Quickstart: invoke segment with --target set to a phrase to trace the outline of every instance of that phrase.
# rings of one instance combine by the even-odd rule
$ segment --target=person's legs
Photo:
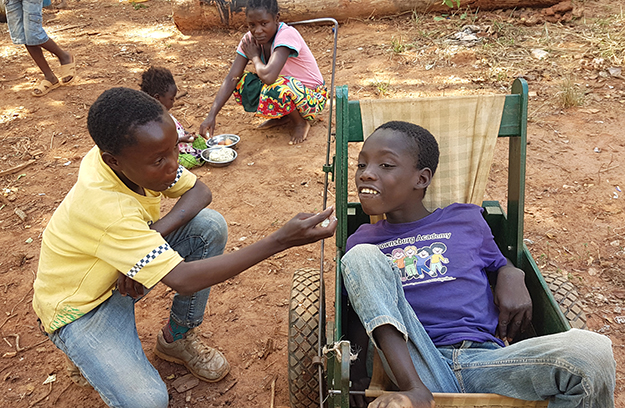
[[[310,122],[302,117],[298,110],[295,110],[287,116],[290,118],[293,123],[293,129],[291,137],[289,144],[297,144],[303,142],[307,137],[308,133],[310,129]]]
[[[26,45],[26,48],[31,57],[44,75],[45,79],[52,84],[56,84],[58,81],[58,79],[50,67],[43,53],[42,46],[32,46]]]
[[[384,325],[393,325],[407,340],[407,347],[419,377],[431,392],[459,392],[460,388],[449,365],[443,358],[430,339],[405,298],[400,279],[400,272],[375,245],[358,245],[351,249],[341,260],[343,277],[350,300],[367,333],[372,340],[374,329]],[[384,365],[389,376],[397,384],[382,354]]]
[[[279,118],[277,118],[269,119],[264,122],[258,126],[258,129],[268,129],[279,126],[285,125],[291,122],[290,116],[286,115],[288,116],[283,116]]]
[[[157,356],[168,361],[184,365],[197,377],[208,382],[215,382],[220,380],[228,374],[230,367],[223,354],[217,350],[205,345],[199,335],[194,329],[202,323],[210,289],[210,287],[188,296],[184,296],[176,293],[172,304],[169,321],[165,327],[158,333],[156,346],[154,351]],[[187,261],[194,261],[222,254],[227,241],[227,225],[222,215],[212,209],[203,209],[187,224],[165,237],[171,246]]]
[[[135,300],[128,296],[122,296],[116,289],[110,298],[95,309],[71,323],[66,325],[49,335],[54,344],[79,368],[82,374],[99,393],[106,404],[112,407],[136,408],[145,407],[167,407],[169,400],[167,389],[158,372],[149,362],[143,350],[136,330],[134,307]]]
[[[172,248],[178,252],[187,262],[203,259],[222,254],[227,241],[227,224],[222,215],[213,209],[203,209],[189,223],[168,235],[165,238]],[[207,288],[192,295],[186,296],[175,294],[172,305],[170,317],[179,325],[189,328],[197,327],[202,323],[205,309],[211,288]]]
[[[60,64],[66,66],[74,61],[71,54],[61,49],[53,40],[49,38],[42,26],[43,21],[42,12],[42,0],[22,0],[22,13],[21,21],[23,29],[23,42],[29,54],[44,75],[46,81],[53,85],[57,84],[59,80],[50,67],[43,53],[43,48],[54,54],[59,60]],[[69,82],[74,77],[65,75],[62,79],[63,84]],[[37,95],[44,93],[42,89],[35,89],[34,94]]]
[[[614,408],[615,366],[610,340],[606,337],[586,330],[573,329],[566,332],[546,336],[530,338],[503,348],[493,343],[475,344],[467,341],[460,347],[441,347],[441,353],[450,360],[463,392],[484,393],[495,393],[525,400],[539,400],[550,399],[550,408],[594,407],[599,408]]]
[[[51,69],[43,53],[43,48],[55,55],[58,59],[62,68],[74,63],[73,55],[61,49],[55,41],[49,38],[45,43],[39,45],[33,46],[26,45],[27,50],[48,81],[54,84],[61,80],[62,85],[71,82],[74,76],[72,70],[62,73],[60,73],[61,78],[57,78]]]

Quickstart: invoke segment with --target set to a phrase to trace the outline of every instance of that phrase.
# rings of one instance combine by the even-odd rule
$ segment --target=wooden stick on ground
[[[10,168],[2,171],[0,171],[0,177],[7,175],[9,175],[21,170],[26,167],[35,162],[37,160],[32,159],[27,162]]]
[[[275,396],[275,388],[277,376],[274,376],[273,380],[271,384],[271,395],[270,408],[274,408]]]

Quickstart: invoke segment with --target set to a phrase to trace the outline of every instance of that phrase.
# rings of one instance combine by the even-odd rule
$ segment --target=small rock
[[[616,316],[615,315],[614,320],[617,324],[624,324],[625,322],[625,316]]]
[[[607,70],[610,75],[614,77],[620,77],[622,73],[622,68],[618,67],[611,67]]]
[[[172,385],[178,393],[183,393],[195,387],[199,384],[199,379],[191,374],[187,374],[179,378],[172,383]]]
[[[15,208],[14,212],[24,223],[25,219],[26,221],[27,215],[25,212],[18,208]]]
[[[545,59],[548,55],[549,54],[547,51],[540,49],[534,49],[531,51],[531,55],[535,58],[539,60]]]

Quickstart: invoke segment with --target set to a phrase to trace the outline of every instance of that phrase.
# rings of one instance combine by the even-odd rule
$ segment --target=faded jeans
[[[607,337],[590,331],[574,329],[561,333],[527,339],[503,348],[494,342],[478,343],[467,341],[451,346],[435,346],[420,323],[414,311],[405,298],[398,269],[376,246],[364,244],[353,247],[341,260],[344,283],[352,305],[359,317],[369,337],[374,343],[373,332],[377,327],[387,324],[393,325],[407,340],[407,345],[416,370],[424,384],[433,392],[494,393],[524,400],[549,400],[551,408],[593,407],[600,408],[614,408],[615,364],[610,341]],[[384,356],[380,353],[387,373],[394,380]]]
[[[110,298],[93,310],[49,335],[54,344],[68,356],[79,368],[82,374],[99,393],[106,404],[112,407],[136,408],[159,408],[168,406],[169,398],[167,389],[158,372],[150,363],[144,352],[138,334],[135,321],[135,304],[138,300],[121,294],[116,289]],[[188,223],[165,237],[166,241],[188,262],[222,254],[227,240],[227,225],[222,215],[212,209],[204,209]],[[169,316],[180,325],[191,328],[196,327],[201,324],[208,299],[210,287],[189,296],[175,294]]]

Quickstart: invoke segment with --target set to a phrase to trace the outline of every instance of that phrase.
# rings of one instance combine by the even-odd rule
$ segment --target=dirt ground
[[[617,362],[616,407],[625,407],[625,277],[621,274],[625,263],[624,175],[625,131],[625,79],[620,70],[625,64],[625,17],[618,1],[600,0],[576,3],[576,18],[545,21],[544,14],[537,10],[461,11],[448,16],[410,15],[347,21],[339,27],[336,85],[348,84],[351,98],[380,98],[478,93],[507,93],[514,77],[525,76],[530,88],[525,219],[525,240],[542,271],[564,275],[577,285],[590,329],[611,337]],[[0,24],[1,87],[0,116],[0,336],[0,407],[104,407],[96,391],[75,386],[65,374],[62,355],[39,331],[31,303],[42,232],[53,212],[75,181],[80,160],[93,145],[85,126],[89,106],[103,90],[115,86],[138,88],[140,72],[152,65],[168,66],[174,74],[181,94],[172,112],[191,132],[197,130],[227,72],[242,31],[234,29],[182,34],[174,26],[170,2],[164,0],[130,3],[123,1],[67,0],[68,8],[44,9],[44,27],[53,39],[76,55],[79,76],[72,86],[62,87],[39,99],[29,94],[40,75],[24,48],[11,44],[6,24]],[[288,406],[287,360],[287,319],[291,275],[297,267],[320,267],[321,245],[317,244],[288,250],[213,288],[202,332],[207,342],[225,352],[233,371],[219,384],[202,383],[187,392],[178,393],[173,382],[188,373],[184,367],[158,360],[152,352],[157,331],[167,319],[172,292],[159,284],[136,308],[138,330],[147,354],[170,388],[173,407],[255,407]],[[242,137],[236,162],[225,168],[202,167],[193,171],[213,190],[213,208],[225,215],[229,225],[228,253],[271,233],[298,211],[315,212],[322,208],[328,110],[312,128],[306,143],[290,147],[288,128],[257,131],[260,120],[245,112],[231,100],[219,115],[217,133],[236,133]],[[307,26],[300,29],[316,57],[327,82],[331,80],[332,28]],[[486,199],[505,199],[506,167],[506,141],[499,142]],[[326,293],[332,294],[334,240],[327,240],[324,261]],[[467,24],[476,25],[475,38],[457,35]],[[330,183],[329,200],[335,199]],[[57,380],[43,384],[53,374]],[[275,396],[270,389],[275,377]],[[166,201],[164,211],[173,205]]]

